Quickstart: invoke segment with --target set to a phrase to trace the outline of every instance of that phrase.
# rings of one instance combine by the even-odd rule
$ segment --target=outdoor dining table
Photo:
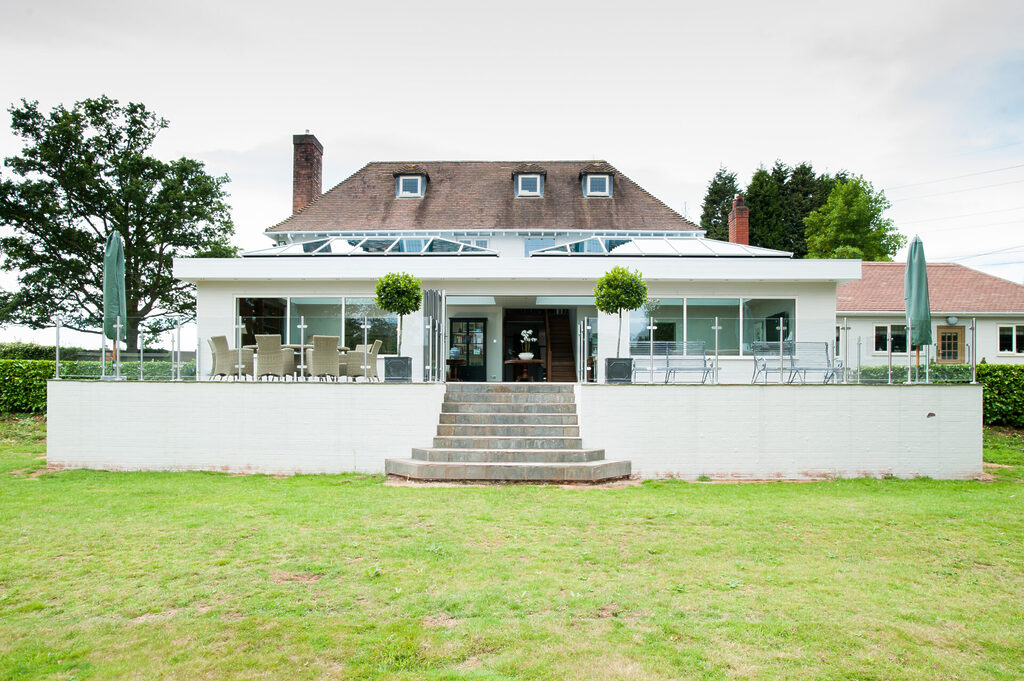
[[[314,348],[312,344],[282,344],[282,348],[292,349],[300,358],[299,364],[305,365],[302,359],[305,350]],[[258,367],[258,359],[257,344],[247,344],[242,346],[245,349],[252,349],[255,354],[256,361]],[[348,352],[352,349],[346,346],[339,346],[338,349],[340,353]],[[301,375],[305,376],[304,369]]]

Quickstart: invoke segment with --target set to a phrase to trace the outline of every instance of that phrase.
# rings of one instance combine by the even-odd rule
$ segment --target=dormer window
[[[425,185],[424,176],[420,175],[399,175],[396,179],[396,194],[397,198],[422,198],[424,195]]]
[[[589,197],[612,197],[612,184],[611,175],[607,174],[585,174],[583,180],[583,188],[584,196]]]
[[[543,175],[538,173],[521,173],[516,175],[516,181],[515,185],[516,191],[516,197],[543,197]]]

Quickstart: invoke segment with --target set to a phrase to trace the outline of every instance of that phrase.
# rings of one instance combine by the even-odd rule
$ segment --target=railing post
[[[58,315],[55,321],[55,380],[60,380],[60,341],[61,319]]]
[[[368,363],[369,359],[368,346],[368,317],[364,313],[362,326],[363,332],[363,339],[364,341],[363,346],[364,348],[362,360],[362,366],[364,373],[364,380],[368,381]]]
[[[139,340],[139,381],[143,383],[144,377],[144,340]],[[139,337],[144,338],[140,324],[140,332]],[[198,350],[198,342],[197,345],[197,364],[199,355]],[[197,370],[197,377],[198,375],[198,368]]]
[[[119,351],[121,328],[121,319],[118,314],[115,318],[115,337],[113,341],[114,355],[114,380],[120,380],[120,356]]]
[[[101,379],[106,377],[106,338],[105,327],[101,331]]]
[[[926,384],[930,383],[930,352],[931,344],[925,346],[926,374],[925,382]]]
[[[912,339],[912,324],[908,322],[906,332],[907,336],[906,338],[907,368],[907,384],[912,383],[913,380],[912,375],[912,350],[913,346]]]
[[[714,320],[714,326],[713,326],[715,342],[715,356],[714,379],[714,384],[718,385],[720,380],[719,373],[720,369],[719,344],[719,333],[722,328],[719,323],[719,317],[715,315]]]
[[[971,327],[972,338],[971,347],[971,357],[972,367],[971,382],[972,384],[977,383],[976,370],[977,365],[976,350],[977,339],[976,334],[976,318],[972,318]]]
[[[849,344],[849,333],[848,318],[844,316],[842,329],[844,338],[843,347],[843,365],[844,369],[843,373],[844,379],[844,383],[848,382],[846,379],[846,375],[849,370],[848,354]],[[858,359],[860,356],[860,349],[858,346]],[[858,338],[858,344],[859,342],[859,336]]]
[[[241,372],[243,368],[242,351],[242,343],[241,345],[243,324],[241,315],[235,318],[236,344],[236,352],[237,356],[236,369],[236,380],[242,380],[242,376]]]
[[[654,332],[657,327],[654,323],[653,317],[649,317],[649,325],[646,327],[649,333],[649,384],[653,384],[654,362]]]
[[[182,364],[181,355],[181,320],[179,316],[176,321],[176,361],[174,366],[176,378],[177,381],[181,381],[181,362]]]
[[[783,317],[779,317],[778,328],[779,335],[780,353],[779,357],[780,359],[780,376],[779,381],[780,385],[784,383],[784,337],[785,323]]]
[[[888,367],[888,384],[891,385],[893,381],[892,372],[893,368],[892,353],[892,329],[891,325],[887,325],[887,345]]]
[[[306,377],[305,371],[306,367],[305,336],[304,336],[306,328],[308,328],[304,321],[304,315],[300,315],[300,322],[298,326],[300,333],[299,353],[300,357],[298,367],[300,376],[304,378]]]

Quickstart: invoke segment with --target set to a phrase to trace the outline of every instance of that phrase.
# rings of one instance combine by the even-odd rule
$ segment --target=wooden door
[[[959,364],[965,362],[965,326],[937,326],[937,362],[943,364]]]

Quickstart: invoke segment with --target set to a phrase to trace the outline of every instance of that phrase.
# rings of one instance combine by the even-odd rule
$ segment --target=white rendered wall
[[[837,325],[842,325],[844,316],[849,327],[848,346],[849,367],[857,368],[858,337],[860,341],[860,366],[885,366],[888,362],[887,352],[874,352],[874,326],[885,324],[905,324],[905,317],[903,313],[867,315],[845,315],[841,312],[836,312]],[[1024,316],[1007,315],[974,317],[977,321],[977,358],[979,362],[983,359],[989,364],[1024,364],[1024,354],[999,353],[998,326],[1024,325]],[[971,343],[970,325],[972,316],[960,314],[956,326],[964,326],[966,346]],[[937,341],[937,326],[946,325],[944,314],[933,313],[932,321],[933,341]],[[907,367],[907,354],[893,353],[894,366]],[[935,349],[933,345],[932,356],[934,360]],[[844,336],[843,342],[848,342]]]
[[[47,400],[47,462],[51,466],[113,470],[202,470],[280,474],[361,472],[383,473],[385,458],[409,458],[412,447],[429,446],[436,431],[444,388],[443,384],[316,384],[203,382],[197,383],[154,383],[49,381]]]
[[[919,386],[690,386],[584,385],[576,387],[577,405],[584,448],[605,448],[607,459],[631,459],[634,473],[642,477],[668,476],[695,479],[701,475],[727,479],[805,479],[894,475],[900,477],[927,476],[944,479],[970,478],[982,473],[982,388],[975,385]]]

